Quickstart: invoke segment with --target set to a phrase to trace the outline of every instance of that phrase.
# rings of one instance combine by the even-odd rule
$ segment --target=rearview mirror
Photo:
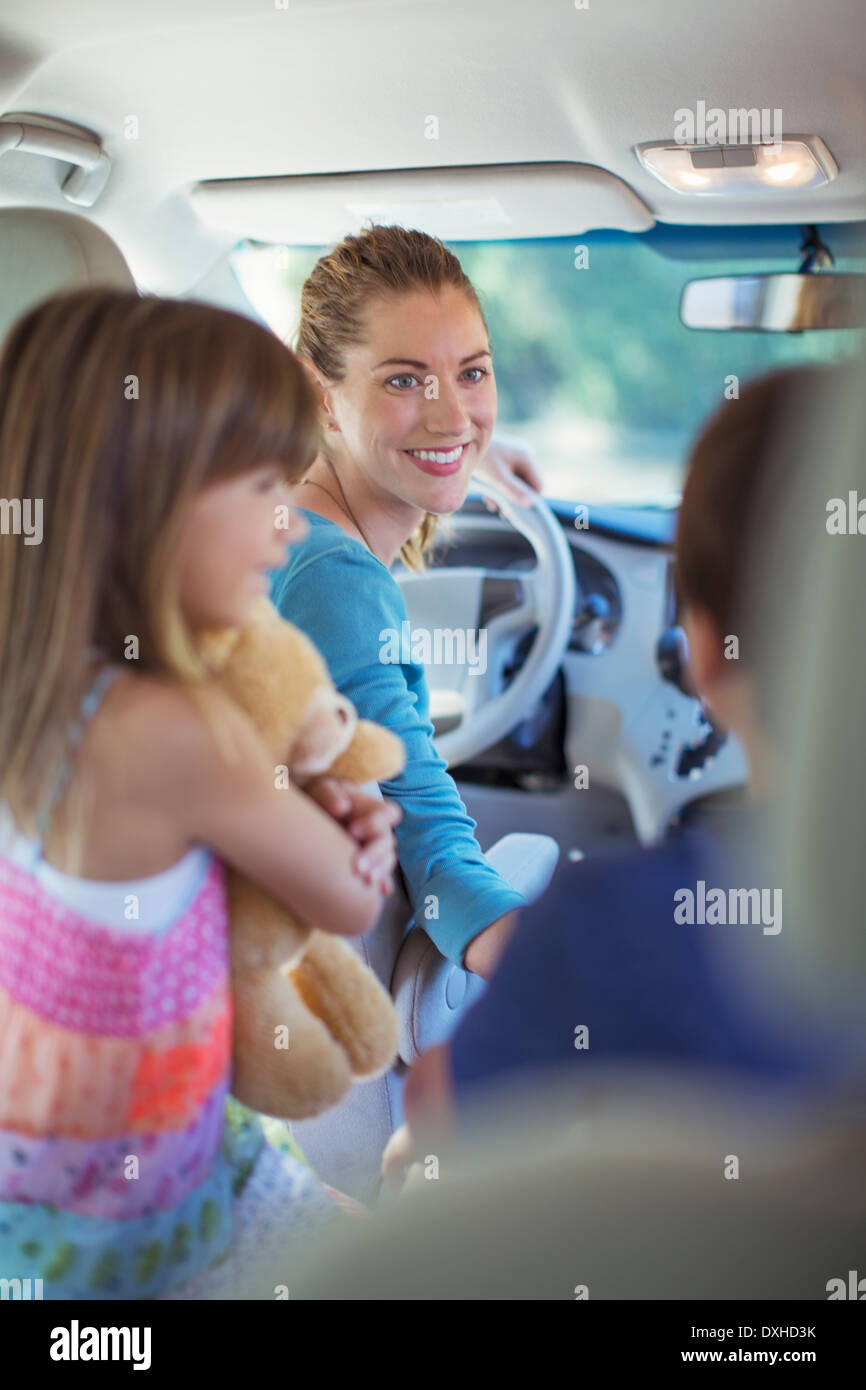
[[[689,281],[684,288],[680,305],[680,319],[686,327],[695,329],[799,332],[804,330],[860,328],[866,324],[866,275],[840,273],[780,273],[719,277]]]

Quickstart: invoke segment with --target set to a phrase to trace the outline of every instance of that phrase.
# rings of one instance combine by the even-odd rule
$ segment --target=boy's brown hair
[[[762,513],[773,506],[774,490],[784,485],[782,451],[799,414],[820,403],[832,368],[805,366],[777,370],[747,383],[739,397],[724,401],[703,429],[691,452],[679,513],[676,544],[675,585],[680,608],[702,609],[712,618],[721,636],[738,635],[743,662],[751,669],[755,662],[754,644],[757,638],[755,585],[760,583]]]

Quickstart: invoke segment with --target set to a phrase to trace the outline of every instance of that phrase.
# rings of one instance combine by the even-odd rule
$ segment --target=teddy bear
[[[395,1060],[399,1025],[391,999],[375,975],[342,939],[304,924],[270,893],[229,868],[228,889],[234,1026],[232,1094],[261,1114],[300,1120],[320,1113],[340,1100],[354,1080],[382,1074]],[[263,738],[276,767],[287,769],[294,781],[324,774],[359,784],[397,776],[406,762],[402,741],[385,728],[358,718],[354,706],[334,688],[323,658],[303,632],[282,618],[269,599],[258,599],[245,626],[200,633],[199,649],[215,684],[247,713]]]

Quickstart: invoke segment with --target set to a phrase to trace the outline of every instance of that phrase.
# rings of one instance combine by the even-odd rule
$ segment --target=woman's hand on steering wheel
[[[542,478],[528,449],[518,441],[496,434],[491,440],[488,450],[477,466],[477,471],[501,487],[512,500],[523,506],[532,506],[534,495],[542,491]],[[488,510],[499,511],[496,503],[492,498],[485,498]]]

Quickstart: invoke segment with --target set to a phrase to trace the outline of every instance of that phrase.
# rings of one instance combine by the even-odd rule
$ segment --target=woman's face
[[[457,511],[464,501],[472,472],[487,449],[496,420],[497,394],[487,334],[479,313],[465,293],[449,285],[436,295],[425,290],[379,300],[367,311],[365,340],[346,352],[346,376],[338,383],[327,383],[325,426],[329,448],[337,459],[342,454],[361,470],[378,496],[385,494],[425,511],[441,514]]]
[[[183,526],[179,546],[180,606],[190,629],[243,625],[256,598],[269,592],[268,572],[285,564],[287,545],[303,539],[308,525],[290,505],[291,491],[280,466],[267,464],[228,480],[210,484],[193,500]],[[287,514],[289,526],[279,524]]]

